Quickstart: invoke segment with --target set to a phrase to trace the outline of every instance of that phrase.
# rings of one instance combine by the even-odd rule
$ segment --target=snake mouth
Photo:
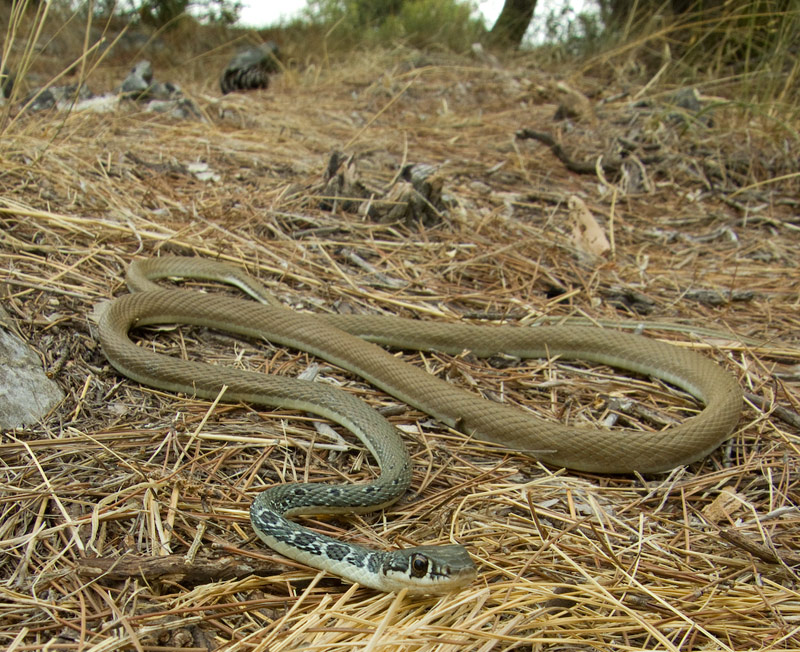
[[[387,554],[382,570],[387,589],[396,591],[405,588],[410,595],[440,595],[461,589],[472,582],[477,574],[477,569],[473,560],[466,549],[460,545],[428,545],[393,551]]]

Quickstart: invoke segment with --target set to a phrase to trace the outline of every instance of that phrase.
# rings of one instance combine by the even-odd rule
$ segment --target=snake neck
[[[280,485],[258,494],[251,506],[250,517],[254,531],[265,544],[277,552],[313,567],[337,575],[360,585],[382,591],[398,591],[405,587],[410,594],[438,594],[457,589],[471,582],[476,574],[475,565],[463,546],[423,546],[401,550],[385,551],[371,549],[316,533],[285,518],[284,514],[317,513],[333,513],[371,511],[396,501],[395,487],[383,487],[378,483],[348,487],[300,485],[296,484]],[[407,488],[403,484],[400,494]]]

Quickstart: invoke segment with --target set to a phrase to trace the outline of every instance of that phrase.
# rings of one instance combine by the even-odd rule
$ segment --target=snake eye
[[[429,562],[427,557],[421,554],[416,554],[411,557],[410,569],[411,575],[416,578],[420,578],[425,576],[428,570]]]

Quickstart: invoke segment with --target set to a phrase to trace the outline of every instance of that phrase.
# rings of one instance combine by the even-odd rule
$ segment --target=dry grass
[[[156,76],[180,82],[205,111],[207,122],[176,122],[129,107],[120,115],[46,113],[19,117],[0,149],[0,245],[6,305],[69,397],[47,421],[2,437],[0,645],[11,650],[281,650],[800,649],[798,427],[776,417],[776,406],[794,415],[800,407],[800,305],[798,180],[769,134],[739,124],[729,108],[714,112],[715,126],[673,126],[664,109],[636,110],[627,97],[610,102],[571,129],[553,121],[557,80],[522,62],[500,69],[472,60],[432,60],[411,69],[412,53],[394,53],[284,73],[269,91],[218,99],[209,78],[183,79],[179,68]],[[329,441],[308,416],[197,401],[141,388],[110,370],[98,346],[89,316],[94,304],[122,292],[123,269],[133,258],[169,252],[217,257],[247,267],[293,307],[323,311],[377,311],[429,319],[506,316],[526,324],[541,315],[585,315],[594,319],[636,318],[679,325],[652,335],[698,348],[737,375],[760,408],[748,403],[732,440],[704,461],[660,477],[605,477],[544,468],[522,455],[469,441],[411,410],[396,410],[392,420],[405,432],[416,465],[413,492],[389,513],[309,523],[322,531],[377,547],[455,540],[468,546],[481,569],[473,587],[438,600],[378,595],[277,558],[252,538],[245,510],[263,483],[296,478],[322,482],[369,478],[377,469],[360,448]],[[462,385],[527,405],[549,418],[599,424],[609,416],[608,398],[631,398],[648,416],[620,413],[619,420],[644,428],[688,414],[693,404],[664,385],[573,364],[530,360],[500,370],[469,358],[406,354],[409,360]],[[404,161],[438,164],[450,208],[438,225],[374,224],[353,213],[321,211],[319,195],[328,155],[335,148],[360,155],[362,173],[375,185],[386,184]],[[306,356],[195,329],[144,334],[165,352],[294,375],[309,366]],[[553,132],[576,159],[610,158],[618,135],[646,143],[659,158],[642,166],[644,181],[573,175],[541,143],[513,138],[522,126]],[[598,260],[580,252],[567,226],[568,198],[579,193],[610,237],[612,249]],[[377,407],[396,401],[330,368],[323,372]],[[220,181],[201,181],[187,166],[205,162]],[[109,565],[138,555],[133,571],[115,573]],[[574,586],[568,600],[553,602],[555,591]],[[156,573],[157,560],[176,564],[169,573]],[[352,252],[372,264],[382,277],[355,262]],[[703,301],[705,289],[720,292],[720,302]],[[205,567],[193,577],[185,559]],[[104,574],[87,560],[107,560]]]

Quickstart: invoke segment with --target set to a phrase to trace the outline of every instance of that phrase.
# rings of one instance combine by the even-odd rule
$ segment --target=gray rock
[[[130,75],[134,75],[141,78],[147,83],[151,83],[153,78],[152,64],[147,60],[142,60],[135,65],[131,71]]]
[[[169,100],[179,98],[183,96],[182,91],[178,85],[170,82],[157,82],[151,86],[148,97],[157,100]]]
[[[162,100],[156,99],[149,102],[146,109],[147,112],[162,113],[181,120],[204,120],[204,116],[194,102],[187,98],[178,98]]]
[[[18,336],[0,327],[0,431],[32,424],[46,416],[64,397],[63,392],[57,384],[45,375],[38,355]]]
[[[153,76],[151,62],[144,60],[137,63],[123,82],[120,88],[120,93],[128,97],[135,99],[141,99],[149,96]]]
[[[89,99],[94,95],[84,83],[79,89],[77,83],[64,86],[55,86],[44,90],[36,96],[37,91],[30,95],[25,101],[26,102],[35,97],[30,109],[34,111],[46,110],[56,107],[63,109],[71,108],[74,103]]]

